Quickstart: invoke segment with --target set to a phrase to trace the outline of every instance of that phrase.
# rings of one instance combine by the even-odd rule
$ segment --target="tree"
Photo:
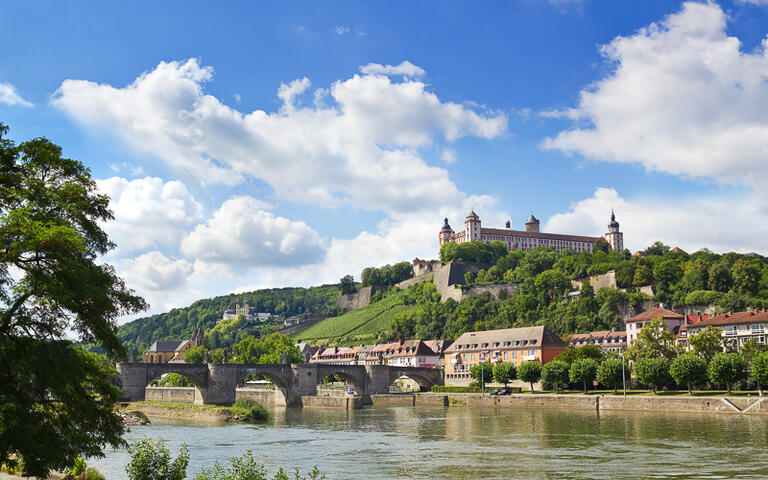
[[[237,363],[246,364],[277,364],[282,363],[283,353],[285,355],[287,363],[303,363],[304,359],[299,349],[290,337],[275,332],[263,338],[247,337],[242,340],[233,346],[233,352],[237,359]]]
[[[558,392],[569,384],[569,364],[563,361],[555,360],[544,364],[541,371],[541,377],[544,382],[554,387]]]
[[[729,291],[733,283],[729,269],[721,263],[715,263],[709,268],[708,275],[708,285],[710,290],[721,292],[725,292]]]
[[[562,297],[565,292],[570,288],[570,282],[563,273],[557,270],[547,270],[537,275],[535,282],[535,286],[541,297],[546,304]]]
[[[157,383],[158,386],[163,387],[192,387],[193,385],[191,381],[187,378],[180,374],[176,373],[169,373],[162,376],[160,380]]]
[[[649,267],[645,265],[639,265],[635,270],[635,272],[632,283],[633,286],[643,286],[650,285],[654,280],[653,273]]]
[[[634,370],[639,381],[644,384],[650,385],[653,393],[655,396],[657,388],[663,385],[667,381],[669,373],[669,365],[665,359],[656,357],[657,358],[639,358],[635,363]]]
[[[768,352],[763,352],[754,357],[751,366],[751,375],[757,383],[761,397],[763,394],[762,386],[768,384]]]
[[[506,389],[508,383],[516,378],[516,368],[514,364],[510,363],[499,363],[493,366],[493,378],[496,383],[503,384]]]
[[[125,352],[116,334],[115,319],[121,315],[138,312],[146,308],[146,303],[127,288],[111,266],[103,262],[102,257],[114,247],[101,227],[102,222],[112,220],[108,197],[97,193],[97,185],[81,162],[61,157],[61,148],[41,137],[18,145],[4,138],[8,128],[0,123],[0,367],[0,463],[12,464],[14,457],[21,457],[28,472],[35,476],[46,476],[50,469],[63,469],[72,465],[78,456],[101,456],[106,445],[121,446],[124,427],[114,408],[121,395],[112,383],[117,371],[103,359],[63,339],[66,332],[77,335],[80,341],[96,344],[112,358],[123,357]]]
[[[692,394],[692,386],[706,382],[707,376],[707,364],[704,359],[696,355],[690,354],[685,354],[674,359],[670,366],[670,374],[677,384],[681,386],[687,386],[689,395]]]
[[[589,344],[578,347],[569,346],[560,354],[554,359],[565,362],[570,366],[573,362],[579,359],[591,358],[599,362],[603,361],[604,355],[599,346],[593,344]]]
[[[572,383],[582,383],[585,395],[587,393],[588,383],[595,380],[598,364],[594,359],[580,359],[573,362],[570,367],[569,372],[569,378]]]
[[[530,383],[532,393],[534,393],[534,383],[538,382],[541,378],[542,368],[541,364],[535,361],[525,361],[518,367],[517,376],[519,380]]]
[[[491,383],[493,376],[493,365],[489,362],[480,362],[475,364],[470,367],[470,377],[475,380],[484,388],[487,383]]]
[[[750,363],[760,354],[768,351],[768,345],[759,342],[758,339],[753,337],[748,339],[742,344],[740,348],[740,352],[744,357]]]
[[[192,347],[184,353],[184,359],[185,363],[192,364],[201,364],[204,362],[205,354],[207,350],[203,345]]]
[[[760,265],[759,261],[741,258],[734,263],[731,269],[731,275],[733,280],[733,284],[736,290],[740,293],[752,296],[756,294],[759,288],[759,284],[761,277]]]
[[[616,394],[619,387],[623,385],[625,372],[624,371],[624,365],[622,359],[610,358],[602,362],[597,368],[596,377],[599,383],[605,385],[614,389],[614,394]]]
[[[340,279],[339,288],[343,294],[350,294],[356,292],[356,285],[352,276],[353,275],[345,275]]]
[[[747,378],[749,365],[742,355],[737,353],[719,353],[713,357],[708,367],[707,372],[709,378],[712,383],[716,385],[726,385],[728,394],[731,394],[732,385]]]
[[[680,347],[672,333],[666,329],[666,322],[661,318],[657,318],[646,322],[638,334],[638,338],[629,348],[625,354],[629,359],[636,360],[640,358],[663,358],[669,361],[678,355]]]
[[[688,342],[692,347],[694,352],[702,357],[708,362],[717,354],[723,352],[722,331],[719,327],[709,326],[703,330],[696,334],[690,335],[688,338]]]
[[[162,441],[155,442],[148,438],[145,438],[136,442],[129,447],[129,452],[131,459],[125,469],[129,480],[183,480],[186,476],[186,471],[189,460],[189,454],[186,444],[183,444],[178,457],[172,460],[170,451],[165,447]]]

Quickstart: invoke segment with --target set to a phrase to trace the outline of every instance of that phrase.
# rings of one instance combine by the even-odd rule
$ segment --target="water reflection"
[[[354,411],[310,409],[275,409],[266,425],[212,425],[169,422],[134,428],[126,437],[130,442],[145,436],[167,439],[169,447],[175,451],[183,441],[191,445],[190,477],[215,461],[242,454],[249,449],[272,470],[280,466],[298,466],[305,472],[317,463],[329,479],[364,478],[396,479],[403,478],[447,479],[566,478],[765,478],[768,474],[768,419],[761,417],[632,412],[608,412],[494,408],[484,409],[429,407],[381,407]],[[123,471],[128,455],[123,451],[113,451],[106,458],[94,461],[112,479],[126,478]]]

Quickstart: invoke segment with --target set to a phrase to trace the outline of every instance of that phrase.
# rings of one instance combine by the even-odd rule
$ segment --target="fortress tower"
[[[539,233],[540,231],[540,222],[531,212],[531,214],[528,220],[525,224],[526,232],[532,232]]]
[[[624,250],[623,237],[623,233],[619,231],[619,224],[616,220],[614,211],[612,210],[610,223],[608,225],[608,231],[605,235],[605,239],[610,245],[613,250],[620,251]]]
[[[445,218],[443,227],[440,231],[439,236],[440,241],[439,242],[440,246],[448,242],[449,242],[450,238],[453,233],[453,231],[450,226],[447,218]]]
[[[472,210],[465,220],[465,230],[466,232],[465,241],[472,241],[481,240],[481,222],[479,216]]]

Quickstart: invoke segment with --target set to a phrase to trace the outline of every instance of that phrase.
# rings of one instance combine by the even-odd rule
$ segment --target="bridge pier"
[[[145,391],[148,383],[147,376],[147,370],[148,364],[144,363],[117,363],[116,366],[119,376],[119,385],[124,401],[145,401]]]

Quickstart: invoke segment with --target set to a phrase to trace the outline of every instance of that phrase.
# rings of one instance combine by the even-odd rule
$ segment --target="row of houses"
[[[316,363],[346,365],[373,365],[384,364],[396,366],[415,367],[443,367],[442,359],[446,350],[453,342],[442,340],[421,341],[417,339],[379,344],[322,348],[318,349],[310,358],[310,363]]]

